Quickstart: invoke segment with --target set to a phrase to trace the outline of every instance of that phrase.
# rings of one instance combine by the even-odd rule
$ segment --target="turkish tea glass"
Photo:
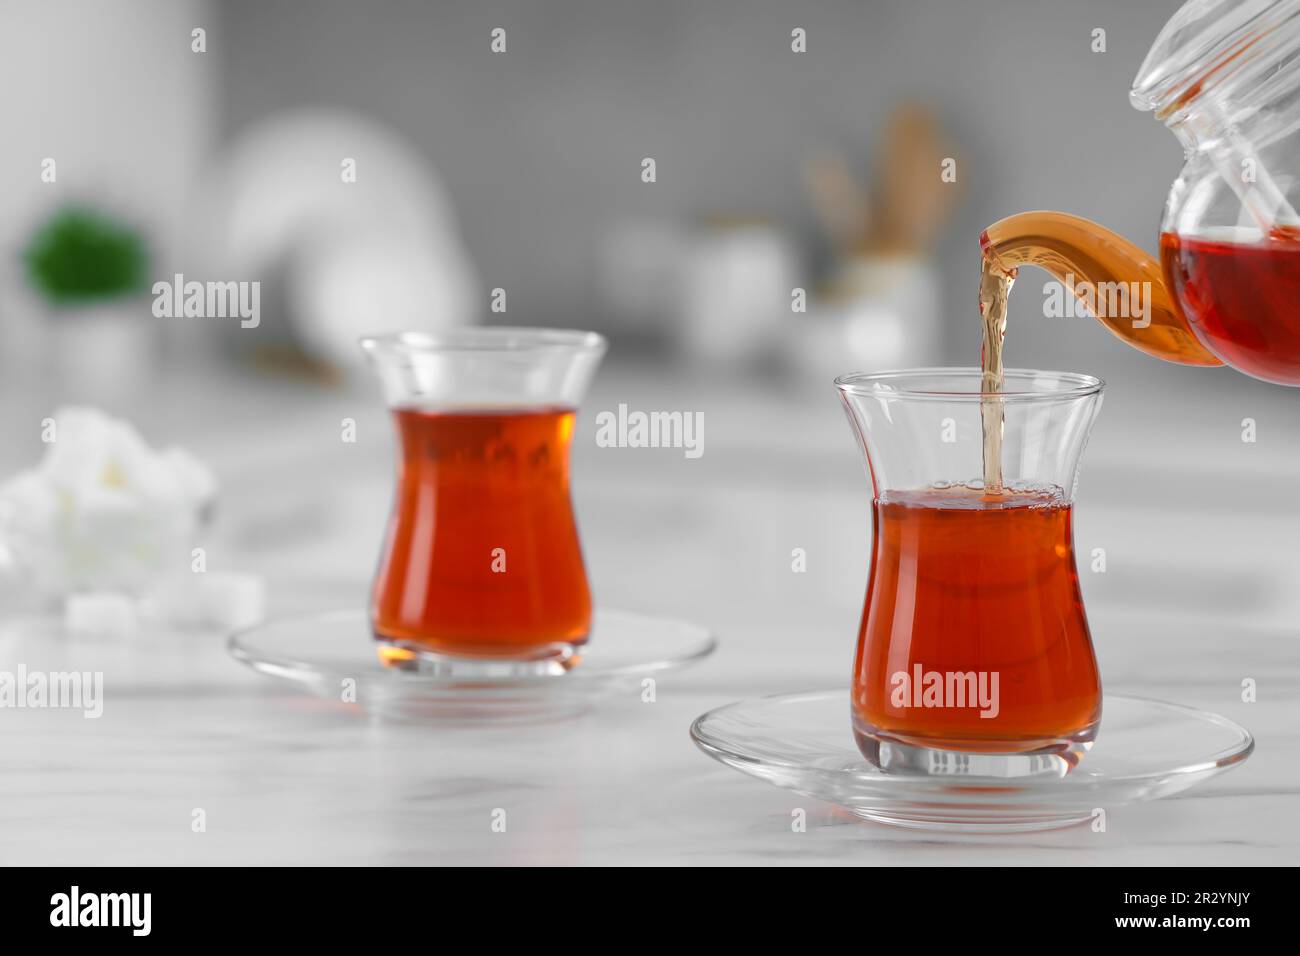
[[[924,774],[1009,777],[1067,773],[1092,743],[1101,719],[1101,688],[1076,570],[1071,526],[1079,460],[1101,400],[1102,381],[1082,374],[1007,369],[1002,393],[982,394],[980,369],[921,369],[845,376],[835,380],[862,452],[873,488],[873,547],[852,683],[852,727],[861,752],[881,769]],[[984,439],[981,410],[993,402],[1001,422],[1001,489],[994,494],[984,485]]]
[[[435,333],[402,333],[362,339],[361,345],[378,374],[396,428],[399,450],[393,507],[372,591],[370,618],[381,660],[388,665],[446,676],[505,677],[564,671],[576,664],[591,627],[592,605],[570,494],[569,453],[577,408],[606,349],[605,339],[593,332],[518,328],[468,328]]]

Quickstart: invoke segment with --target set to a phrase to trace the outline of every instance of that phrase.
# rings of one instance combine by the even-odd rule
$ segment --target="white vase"
[[[158,354],[157,320],[151,313],[148,301],[133,297],[117,302],[52,311],[47,315],[46,358],[53,385],[60,402],[87,402],[95,404],[115,404],[140,391],[157,368]]]

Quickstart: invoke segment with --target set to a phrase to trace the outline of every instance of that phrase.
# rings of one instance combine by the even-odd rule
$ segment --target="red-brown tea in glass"
[[[576,416],[570,407],[450,410],[394,409],[400,447],[399,473],[392,515],[373,590],[372,621],[378,639],[438,654],[516,658],[544,655],[553,646],[577,646],[586,641],[591,623],[591,601],[570,498],[568,456]],[[388,656],[403,652],[388,647]]]
[[[972,753],[1028,753],[1062,751],[1062,743],[1087,744],[1101,716],[1101,690],[1076,572],[1071,529],[1072,507],[1057,491],[988,493],[958,485],[952,488],[889,492],[873,505],[874,552],[854,671],[852,701],[855,735],[867,757],[878,757],[881,742]],[[991,707],[979,707],[974,690],[979,679],[993,691]],[[952,689],[970,691],[962,701],[953,700]],[[944,686],[927,676],[943,674]]]

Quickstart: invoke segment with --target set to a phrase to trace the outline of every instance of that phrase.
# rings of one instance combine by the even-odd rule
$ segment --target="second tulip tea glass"
[[[428,334],[406,333],[363,339],[361,344],[380,377],[399,438],[399,461],[393,509],[372,591],[371,622],[383,662],[392,666],[468,676],[506,676],[563,671],[574,664],[591,628],[592,606],[569,489],[569,451],[578,405],[606,348],[604,338],[592,332],[538,329],[474,328]]]
[[[1073,373],[1007,370],[1002,393],[982,395],[979,369],[926,369],[844,376],[835,380],[872,480],[874,537],[870,572],[854,667],[851,701],[853,733],[864,756],[882,769],[931,774],[964,773],[1004,777],[1068,772],[1092,743],[1101,720],[1101,687],[1078,582],[1072,539],[1072,510],[1080,456],[1101,401],[1102,381]],[[982,412],[991,401],[1000,405],[1002,489],[994,493],[984,487]]]

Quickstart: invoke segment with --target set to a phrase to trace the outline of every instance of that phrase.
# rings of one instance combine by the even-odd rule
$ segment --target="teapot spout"
[[[980,237],[986,272],[995,268],[1012,277],[1021,265],[1034,265],[1050,273],[1114,334],[1140,351],[1169,362],[1197,366],[1217,366],[1223,364],[1198,341],[1165,285],[1160,261],[1126,239],[1089,220],[1060,212],[1035,211],[1012,215],[988,227]]]

